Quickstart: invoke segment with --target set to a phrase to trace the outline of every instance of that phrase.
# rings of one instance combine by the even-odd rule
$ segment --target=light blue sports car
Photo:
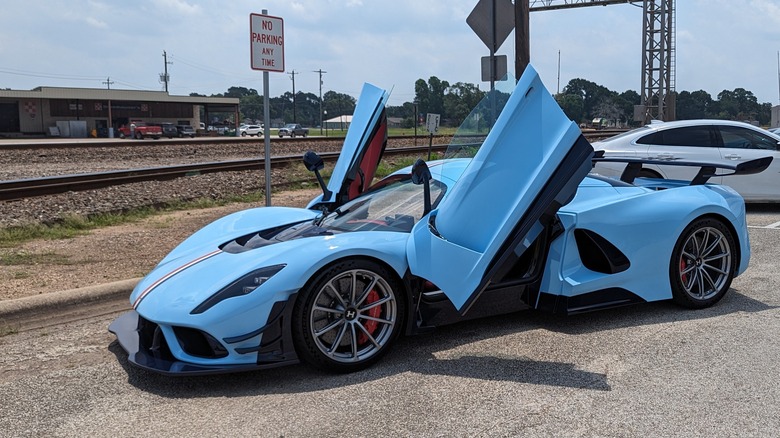
[[[693,182],[635,178],[643,163],[635,158],[604,158],[593,150],[574,122],[567,119],[532,67],[528,68],[511,94],[496,92],[464,122],[445,159],[411,166],[370,185],[386,144],[385,91],[367,84],[363,89],[339,159],[326,186],[321,176],[322,160],[314,153],[307,153],[303,161],[318,177],[324,192],[305,209],[272,207],[250,209],[221,218],[192,235],[165,257],[131,293],[132,310],[116,319],[109,327],[136,366],[167,374],[203,374],[273,367],[302,361],[333,371],[348,372],[366,368],[385,354],[399,335],[423,333],[444,324],[528,308],[569,314],[628,304],[670,299],[690,308],[708,307],[723,297],[735,277],[747,269],[750,251],[743,198],[726,186],[705,184],[709,176],[762,171],[772,158],[722,168],[708,163],[677,163],[701,168]],[[617,160],[627,163],[621,181],[590,174],[594,160]],[[488,132],[484,124],[503,106]]]

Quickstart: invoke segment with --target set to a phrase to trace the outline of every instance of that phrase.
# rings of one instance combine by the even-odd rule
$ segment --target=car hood
[[[287,238],[275,240],[272,244],[237,250],[229,247],[249,236],[266,231],[276,232],[310,224],[318,212],[295,208],[268,207],[247,210],[226,216],[201,229],[178,246],[143,279],[138,283],[130,297],[130,303],[141,314],[150,319],[187,325],[226,312],[241,312],[272,302],[284,300],[299,289],[318,270],[335,259],[359,255],[382,259],[401,276],[407,267],[404,251],[409,234],[397,232],[365,232],[293,234]],[[248,296],[231,298],[214,306],[214,310],[198,315],[189,314],[200,304],[241,277],[259,269],[281,265],[285,266]]]

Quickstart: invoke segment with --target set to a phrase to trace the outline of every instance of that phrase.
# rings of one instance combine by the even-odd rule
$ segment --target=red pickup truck
[[[142,122],[134,122],[129,125],[123,125],[118,129],[120,138],[130,138],[141,139],[148,138],[159,139],[162,135],[162,128],[158,125],[148,125]]]

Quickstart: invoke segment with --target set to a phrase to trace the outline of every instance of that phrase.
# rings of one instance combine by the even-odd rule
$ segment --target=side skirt
[[[623,288],[610,288],[571,297],[561,296],[550,294],[544,292],[540,293],[538,309],[561,314],[570,315],[605,309],[646,302],[646,301],[637,295]]]

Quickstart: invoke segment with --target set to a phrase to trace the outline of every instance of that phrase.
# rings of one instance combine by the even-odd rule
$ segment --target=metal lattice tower
[[[616,4],[643,4],[643,40],[641,102],[635,118],[646,123],[653,119],[668,121],[676,119],[674,91],[675,87],[675,30],[676,26],[674,0],[514,0],[518,2],[528,1],[529,11],[541,11],[593,6],[604,6]],[[528,59],[528,46],[524,46],[525,54],[518,54],[518,59]],[[518,22],[515,27],[520,28],[522,24]],[[518,53],[522,50],[518,43]],[[515,17],[524,17],[521,13]],[[528,28],[527,22],[524,29]]]
[[[643,59],[642,63],[643,77],[641,96],[643,108],[643,120],[646,124],[652,119],[668,121],[675,119],[675,102],[674,98],[675,80],[674,70],[675,58],[674,30],[675,25],[673,0],[644,0],[643,39]]]

